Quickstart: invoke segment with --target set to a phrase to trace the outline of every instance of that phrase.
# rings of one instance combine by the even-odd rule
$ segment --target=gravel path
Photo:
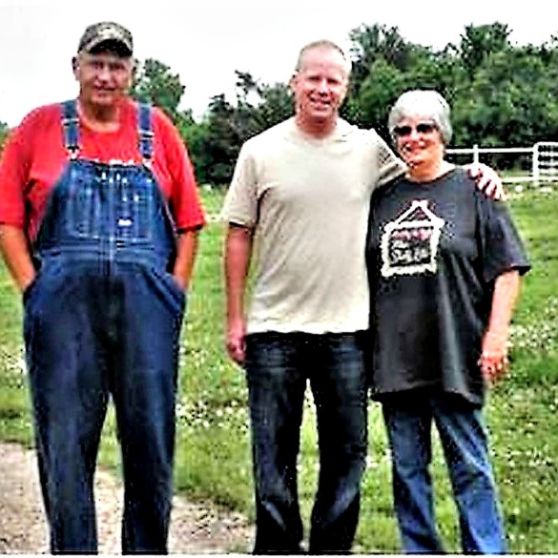
[[[36,459],[33,451],[24,449],[17,444],[0,444],[0,554],[17,553],[33,554],[48,553],[47,532],[39,489]],[[251,549],[252,529],[243,516],[218,510],[213,507],[190,503],[176,496],[173,501],[169,552],[178,554],[229,553],[246,553]],[[120,484],[112,475],[100,469],[96,477],[96,494],[100,552],[104,554],[120,554],[120,526],[122,493]]]

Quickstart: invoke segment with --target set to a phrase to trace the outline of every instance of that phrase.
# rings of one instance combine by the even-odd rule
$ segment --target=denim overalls
[[[186,297],[168,271],[175,256],[175,231],[164,199],[149,167],[153,149],[150,107],[139,105],[138,142],[144,165],[117,163],[105,164],[79,158],[78,120],[75,100],[63,104],[64,141],[70,159],[51,195],[33,252],[38,269],[36,278],[24,294],[24,331],[33,405],[41,484],[51,535],[51,552],[97,552],[97,542],[93,482],[97,452],[109,394],[114,401],[122,459],[125,490],[122,547],[124,552],[165,553],[170,510],[174,435],[174,413],[179,336]]]

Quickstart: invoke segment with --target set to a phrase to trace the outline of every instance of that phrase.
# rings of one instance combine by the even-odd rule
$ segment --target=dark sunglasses
[[[433,123],[418,123],[414,128],[410,125],[396,126],[393,131],[395,136],[399,137],[399,138],[408,136],[412,133],[413,129],[415,129],[417,133],[422,134],[430,134],[436,129],[436,125]]]

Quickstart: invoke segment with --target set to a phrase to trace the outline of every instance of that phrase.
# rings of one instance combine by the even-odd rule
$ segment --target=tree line
[[[467,25],[456,43],[451,43],[440,50],[407,41],[396,28],[379,24],[359,26],[350,32],[350,55],[353,65],[348,98],[342,109],[342,116],[352,123],[368,128],[373,127],[387,140],[386,124],[388,109],[402,92],[411,88],[432,88],[437,90],[451,103],[454,132],[452,145],[459,146],[527,146],[539,141],[558,141],[558,34],[539,45],[515,45],[510,41],[511,29],[505,24]],[[150,101],[162,108],[175,123],[188,146],[200,182],[220,185],[229,183],[240,146],[245,140],[293,114],[292,101],[287,83],[264,84],[248,71],[236,71],[236,98],[230,102],[223,93],[212,97],[201,121],[195,121],[190,110],[180,110],[179,104],[186,87],[170,67],[155,59],[147,59],[138,67],[131,93],[137,100]],[[504,167],[514,163],[503,156],[498,163]],[[0,143],[7,130],[0,121]]]

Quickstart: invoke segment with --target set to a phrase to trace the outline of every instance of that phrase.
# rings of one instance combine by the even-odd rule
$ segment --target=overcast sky
[[[138,59],[155,58],[170,66],[187,87],[180,107],[193,109],[196,116],[202,114],[211,96],[224,92],[232,99],[235,69],[246,71],[265,82],[288,81],[300,46],[319,38],[329,38],[348,48],[349,31],[363,23],[398,26],[403,37],[409,41],[441,48],[449,42],[457,42],[466,25],[499,22],[508,24],[513,31],[510,39],[517,44],[531,43],[540,44],[558,33],[558,23],[552,1],[532,0],[525,2],[478,0],[445,1],[441,0],[336,0],[186,0],[172,2],[168,0],[111,0],[70,1],[54,0],[0,0],[0,120],[15,126],[27,112],[37,106],[70,98],[78,92],[71,71],[70,61],[84,28],[90,23],[108,19],[120,22],[132,30],[136,47],[135,54]]]

